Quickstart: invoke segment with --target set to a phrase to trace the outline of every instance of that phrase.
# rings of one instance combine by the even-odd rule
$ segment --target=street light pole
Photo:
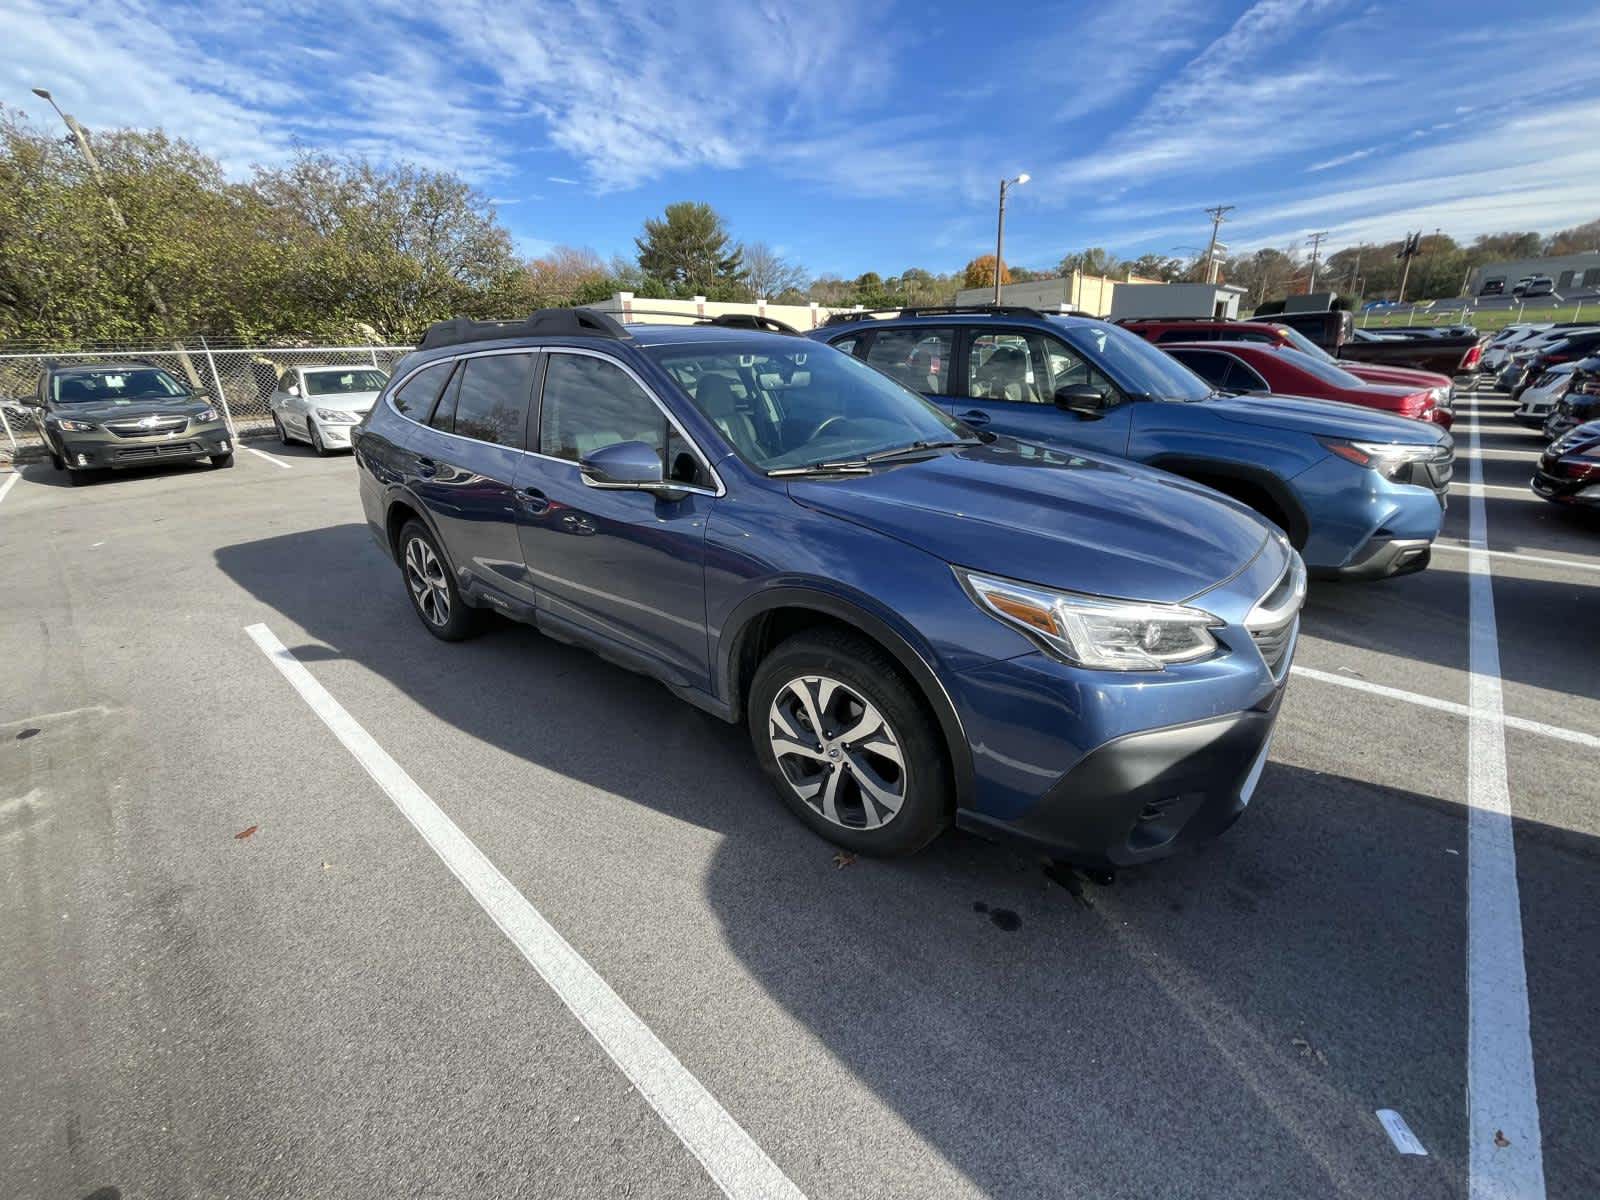
[[[1000,305],[1002,297],[1002,281],[1004,230],[1006,196],[1010,187],[1023,184],[1029,181],[1030,177],[1027,173],[1023,173],[1013,179],[1001,179],[999,187],[999,194],[996,250],[995,254],[993,304]]]
[[[47,89],[36,87],[31,89],[33,93],[51,105],[71,134],[90,171],[96,185],[105,200],[114,225],[123,233],[130,231],[128,223],[107,183],[89,140],[88,133],[75,118],[60,108]],[[153,281],[147,277],[142,281],[146,295],[164,327],[170,331],[170,321],[167,307]],[[200,387],[199,377],[182,346],[175,340],[174,347],[178,352],[191,385]]]

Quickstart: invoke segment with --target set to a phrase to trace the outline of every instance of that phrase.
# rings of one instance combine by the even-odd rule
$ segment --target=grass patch
[[[1564,322],[1585,319],[1585,314],[1600,326],[1600,301],[1586,301],[1580,304],[1525,309],[1520,318],[1516,307],[1462,310],[1456,307],[1434,310],[1423,309],[1355,315],[1356,327],[1376,330],[1393,326],[1470,324],[1484,332],[1491,332],[1521,320],[1527,322]]]

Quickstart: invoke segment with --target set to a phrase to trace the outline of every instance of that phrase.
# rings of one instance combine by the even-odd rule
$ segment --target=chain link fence
[[[237,438],[266,433],[273,427],[268,402],[282,374],[294,366],[361,365],[377,367],[387,373],[413,347],[379,345],[361,346],[220,347],[182,342],[161,347],[111,348],[88,351],[0,351],[0,462],[27,459],[42,453],[36,410],[18,402],[37,393],[40,373],[49,366],[106,364],[133,360],[163,368],[208,399],[222,401]]]

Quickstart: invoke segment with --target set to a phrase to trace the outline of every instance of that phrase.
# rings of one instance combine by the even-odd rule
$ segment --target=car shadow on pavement
[[[419,627],[391,564],[354,523],[229,546],[216,552],[222,571],[306,635],[272,624],[301,661],[350,660],[382,678],[442,722],[538,767],[719,834],[702,887],[727,946],[766,994],[952,1169],[985,1194],[1011,1196],[1458,1196],[1465,1191],[1465,811],[1458,801],[1272,762],[1246,815],[1220,840],[1169,862],[1123,873],[1112,887],[1058,885],[1024,856],[954,832],[910,860],[841,859],[784,811],[754,763],[744,731],[693,709],[656,685],[521,626],[500,625],[475,641],[445,646]],[[759,1062],[777,1100],[839,1122],[830,1144],[804,1149],[832,1178],[874,1179],[879,1137],[903,1147],[905,1133],[848,1094],[816,1096],[798,1080],[788,1084],[761,1027],[729,1028],[727,1060]],[[1581,908],[1599,854],[1594,839],[1555,831],[1527,843],[1522,870],[1539,875],[1542,911]],[[1555,1003],[1535,1012],[1573,1064],[1592,1062],[1600,1042],[1574,1005]],[[1578,1069],[1550,1080],[1549,1104],[1572,1111],[1572,1130],[1547,1122],[1547,1137],[1582,1139],[1585,1103]],[[1374,1117],[1375,1108],[1399,1109],[1430,1151],[1426,1159],[1397,1156]],[[1583,916],[1564,961],[1577,988],[1594,945],[1594,917]],[[515,880],[523,864],[496,863]],[[1567,992],[1564,975],[1544,995]]]

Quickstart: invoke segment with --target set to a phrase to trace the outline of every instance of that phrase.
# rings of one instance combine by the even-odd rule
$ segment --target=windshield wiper
[[[865,455],[861,461],[875,463],[887,461],[903,456],[982,443],[982,439],[975,437],[971,439],[932,440],[917,440],[905,446],[886,449]]]
[[[799,466],[773,469],[766,472],[768,477],[784,477],[817,474],[865,474],[871,472],[871,464],[865,459],[857,459],[848,460],[821,461]]]

